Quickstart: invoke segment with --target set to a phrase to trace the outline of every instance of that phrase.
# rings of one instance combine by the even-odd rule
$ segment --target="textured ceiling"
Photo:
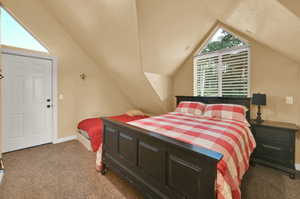
[[[300,1],[279,0],[198,0],[93,0],[86,1],[74,0],[70,4],[70,0],[36,0],[42,3],[78,44],[100,67],[104,67],[121,89],[124,95],[137,107],[150,112],[163,112],[168,110],[168,103],[171,87],[171,76],[197,47],[214,25],[219,21],[272,48],[299,62],[300,58],[300,40],[295,40],[300,34]]]

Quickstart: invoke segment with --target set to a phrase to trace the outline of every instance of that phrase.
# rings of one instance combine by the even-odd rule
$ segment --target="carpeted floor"
[[[127,183],[111,172],[104,176],[96,172],[94,168],[95,154],[86,150],[81,144],[76,141],[69,142],[54,145],[50,144],[5,154],[4,158],[6,170],[5,176],[2,185],[0,185],[0,199],[138,199],[142,198],[138,192]],[[243,181],[242,189],[243,191],[243,199],[300,199],[300,179],[290,180],[286,175],[274,170],[258,166],[249,170]]]

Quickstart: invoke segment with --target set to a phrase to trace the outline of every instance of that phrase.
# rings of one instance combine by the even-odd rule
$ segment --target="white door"
[[[3,142],[4,152],[16,150],[38,145],[52,142],[52,99],[51,84],[52,77],[51,73],[52,67],[52,63],[50,60],[3,53],[2,57],[3,65],[3,72],[5,76],[4,80],[3,93],[4,100],[3,107],[3,119],[4,131]]]

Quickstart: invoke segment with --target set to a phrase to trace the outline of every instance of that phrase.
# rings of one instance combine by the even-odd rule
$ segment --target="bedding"
[[[228,119],[243,122],[248,123],[246,119],[246,116],[247,108],[241,105],[231,104],[209,104],[205,106],[204,116],[216,118],[221,119]]]
[[[100,134],[102,127],[102,123],[100,118],[91,118],[83,120],[79,123],[77,128],[80,130],[87,132],[89,139],[90,139],[92,148],[95,153],[99,147],[99,146],[102,141],[101,132]]]
[[[152,131],[181,141],[209,149],[224,154],[223,159],[218,163],[217,168],[216,191],[218,199],[240,199],[241,197],[240,186],[242,178],[249,166],[249,162],[250,156],[256,145],[255,141],[251,132],[246,123],[233,120],[208,117],[199,115],[197,116],[184,113],[172,112],[167,114],[129,122],[128,124]]]
[[[202,115],[205,109],[206,105],[206,104],[199,102],[187,101],[183,101],[179,103],[175,111],[177,112],[186,113],[194,115]]]
[[[101,162],[102,152],[102,143],[103,137],[102,139],[103,129],[103,121],[99,118],[91,118],[83,120],[79,123],[77,128],[82,132],[86,132],[88,136],[91,143],[92,149],[95,152],[97,152],[96,159],[96,171],[100,171],[102,166]],[[136,120],[143,119],[148,117],[150,116],[141,115],[137,115],[131,116],[127,114],[121,114],[123,115],[112,116],[107,118],[121,122],[128,122]]]

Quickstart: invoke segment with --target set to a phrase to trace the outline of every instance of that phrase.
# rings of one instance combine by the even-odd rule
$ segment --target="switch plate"
[[[59,94],[59,100],[63,100],[64,97],[63,94]]]
[[[286,104],[293,104],[294,102],[293,96],[286,96]]]

